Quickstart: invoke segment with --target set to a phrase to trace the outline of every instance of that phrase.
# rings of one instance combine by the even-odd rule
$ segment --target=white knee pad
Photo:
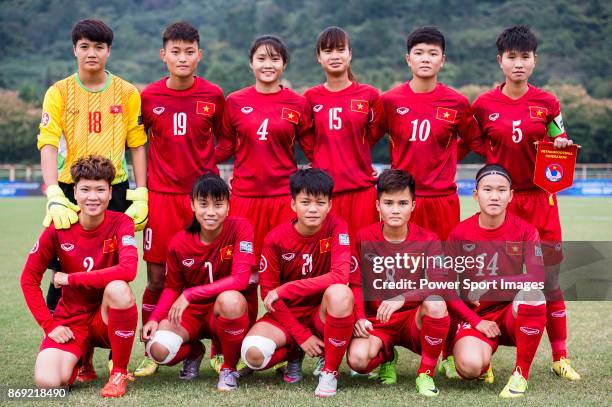
[[[157,330],[153,338],[147,342],[146,347],[146,351],[150,356],[150,350],[153,343],[157,343],[162,346],[166,348],[169,352],[166,358],[162,361],[156,363],[164,365],[171,361],[176,355],[179,349],[183,343],[183,339],[178,335],[172,331],[164,330]]]
[[[245,337],[242,343],[241,350],[241,355],[242,359],[247,366],[255,370],[260,369],[267,365],[272,357],[276,349],[276,345],[274,341],[268,338],[262,336],[258,336],[249,336]],[[256,348],[263,354],[264,358],[263,362],[261,366],[254,366],[249,363],[247,357],[246,359],[246,354],[249,348],[252,347]]]
[[[542,291],[537,289],[535,290],[526,291],[521,289],[516,295],[514,299],[512,304],[513,310],[514,315],[517,315],[519,305],[531,303],[528,305],[539,306],[547,303],[546,302],[545,297]]]

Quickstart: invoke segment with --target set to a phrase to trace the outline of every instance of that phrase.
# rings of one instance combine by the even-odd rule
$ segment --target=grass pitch
[[[329,400],[317,400],[313,394],[317,381],[311,374],[315,360],[307,358],[304,364],[305,381],[295,385],[286,384],[272,372],[257,373],[240,381],[240,390],[230,394],[221,394],[216,391],[216,374],[203,363],[200,379],[186,384],[177,378],[179,367],[162,367],[155,376],[138,380],[130,385],[128,393],[122,399],[105,401],[97,394],[108,378],[106,367],[107,350],[97,350],[94,362],[100,378],[93,383],[76,386],[67,400],[72,405],[119,405],[123,406],[206,405],[275,405],[290,406],[315,405],[359,406],[406,405],[508,405],[508,401],[498,400],[497,395],[507,381],[513,366],[514,348],[500,347],[493,360],[496,383],[488,386],[478,382],[452,382],[436,375],[436,383],[442,393],[436,400],[426,400],[416,395],[414,379],[419,357],[404,349],[400,349],[397,386],[385,386],[362,379],[349,379],[346,364],[342,364],[338,396]],[[19,277],[28,252],[42,230],[44,200],[40,198],[5,199],[0,199],[0,279],[5,282],[0,285],[0,295],[3,311],[0,315],[0,404],[8,403],[5,396],[7,388],[33,387],[33,367],[42,333],[27,309],[19,284]],[[530,374],[529,389],[526,399],[515,402],[543,406],[586,405],[612,405],[612,326],[610,318],[612,302],[568,302],[568,347],[574,366],[584,378],[578,382],[569,382],[559,379],[550,372],[551,353],[547,337],[543,339]],[[565,240],[612,240],[612,198],[561,198],[559,203]],[[145,267],[141,260],[138,277],[132,285],[139,304],[146,279]],[[461,198],[463,219],[476,211],[476,204],[469,198]],[[143,354],[143,344],[135,343],[129,368],[133,370]],[[22,401],[26,404],[41,405],[35,401]],[[43,285],[44,293],[49,282],[45,278]]]

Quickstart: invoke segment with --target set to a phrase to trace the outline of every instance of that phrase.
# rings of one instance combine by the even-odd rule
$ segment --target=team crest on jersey
[[[319,243],[320,243],[320,253],[325,253],[329,251],[330,251],[331,247],[331,242],[330,244],[331,238],[324,238],[326,239],[321,239]]]
[[[195,260],[191,258],[186,259],[182,260],[182,264],[186,267],[188,268],[192,266],[195,262]]]
[[[523,249],[523,242],[516,242],[506,241],[506,254],[511,255],[522,255]]]
[[[316,112],[320,112],[323,107],[323,105],[319,104],[314,106],[313,107],[313,111]]]
[[[51,118],[49,113],[45,111],[42,112],[42,113],[40,125],[42,127],[47,127],[50,122]]]
[[[112,105],[114,106],[110,106],[110,113],[113,114],[121,114],[122,112],[122,105]]]
[[[132,246],[137,247],[137,243],[135,237],[131,235],[124,235],[121,240],[122,240],[122,244],[124,247],[127,246]]]
[[[241,112],[245,114],[249,114],[253,111],[253,107],[247,106],[241,108]]]
[[[283,260],[288,261],[292,261],[295,257],[295,253],[284,253],[286,254],[282,254],[282,256]]]
[[[263,273],[267,268],[268,266],[268,262],[266,257],[262,254],[260,260],[259,269],[259,273]]]
[[[537,106],[529,106],[529,110],[530,118],[538,120],[542,120],[546,121],[546,116],[547,118],[548,111],[546,108]]]
[[[467,243],[463,244],[463,250],[467,252],[470,252],[474,250],[476,246],[474,243]]]
[[[281,118],[290,122],[294,124],[298,124],[299,123],[300,113],[295,110],[289,108],[283,107],[282,110],[281,114]]]
[[[30,251],[29,254],[33,254],[34,253],[38,250],[39,246],[39,241],[38,239]]]
[[[220,249],[220,251],[221,261],[228,260],[232,259],[233,253],[233,245],[229,245]]]
[[[157,115],[161,115],[165,110],[165,107],[163,107],[159,106],[161,107],[156,107],[152,109],[153,113]]]
[[[339,234],[339,244],[347,246],[350,245],[350,239],[348,234]]]
[[[62,249],[63,250],[67,252],[72,251],[74,249],[74,245],[70,243],[62,243],[60,246]]]
[[[443,107],[437,107],[436,114],[436,119],[439,120],[445,121],[450,123],[454,123],[456,119],[457,115],[457,110]]]
[[[406,114],[411,110],[407,107],[400,107],[396,109],[396,112],[402,116]]]
[[[364,114],[368,114],[369,110],[369,102],[364,100],[359,100],[351,99],[350,103],[350,107],[351,111],[360,113]]]
[[[555,163],[550,163],[545,169],[545,177],[551,182],[558,182],[562,179],[564,174],[563,169],[564,168],[560,165]]]
[[[493,122],[497,120],[499,117],[500,116],[499,113],[493,113],[489,115],[489,120],[493,121]]]
[[[105,254],[113,252],[117,250],[118,248],[117,240],[115,236],[112,237],[114,238],[104,240],[103,245],[103,254]]]
[[[352,273],[356,271],[358,267],[358,261],[356,257],[355,256],[351,256],[350,269],[350,273]]]
[[[208,116],[213,116],[215,112],[216,105],[213,103],[206,102],[202,101],[197,101],[196,104],[196,114],[198,114]]]
[[[253,243],[248,241],[241,241],[239,247],[239,251],[243,253],[246,253],[253,254]]]

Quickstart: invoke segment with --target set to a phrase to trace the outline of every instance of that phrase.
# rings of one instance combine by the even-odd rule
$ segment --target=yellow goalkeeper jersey
[[[144,145],[148,141],[142,124],[140,96],[135,86],[107,71],[107,81],[102,89],[94,92],[86,88],[81,82],[77,73],[57,82],[49,88],[45,95],[37,145],[39,150],[46,145],[58,147],[58,181],[71,184],[70,167],[78,158],[91,154],[97,154],[109,158],[116,167],[116,175],[113,185],[128,180],[125,152],[126,147],[136,147]]]

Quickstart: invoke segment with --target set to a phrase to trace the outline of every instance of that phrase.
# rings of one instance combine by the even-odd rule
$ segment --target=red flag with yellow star
[[[113,114],[121,114],[122,112],[122,105],[112,105],[114,106],[110,106],[110,113]]]
[[[436,119],[453,123],[455,122],[457,114],[457,110],[441,107],[437,107],[436,114]]]
[[[537,106],[529,106],[529,110],[530,118],[534,119],[538,119],[546,121],[547,119],[548,110],[546,108]]]
[[[522,255],[523,247],[523,242],[519,241],[518,242],[506,241],[506,254],[511,255]]]
[[[112,237],[114,238],[104,240],[103,243],[103,254],[110,253],[116,251],[118,248],[117,240],[115,236]]]
[[[298,124],[300,115],[298,111],[289,108],[283,107],[282,112],[282,119],[289,121],[295,124]]]
[[[233,251],[233,245],[229,245],[220,249],[221,261],[228,260],[232,259]]]
[[[350,103],[350,107],[351,111],[366,114],[370,113],[369,112],[369,102],[364,100],[361,100],[351,99]]]
[[[216,104],[207,102],[201,101],[197,101],[196,109],[196,113],[199,114],[207,116],[213,116],[215,112],[215,105]]]
[[[331,238],[320,239],[320,253],[324,253],[329,251],[331,248],[331,244],[330,242]]]

